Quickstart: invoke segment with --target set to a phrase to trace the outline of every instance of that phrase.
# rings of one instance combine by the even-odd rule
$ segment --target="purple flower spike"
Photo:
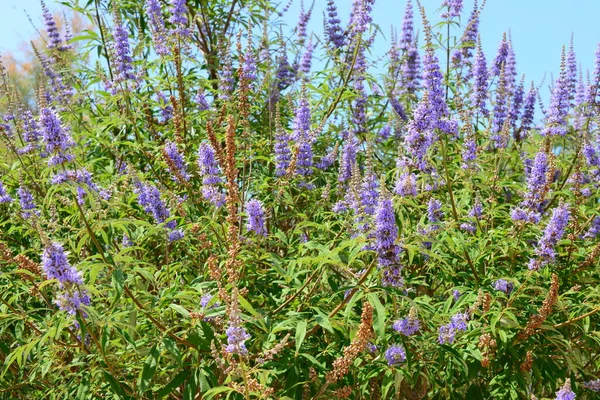
[[[69,132],[62,124],[59,116],[53,108],[45,107],[40,110],[40,115],[39,120],[40,130],[45,147],[46,154],[51,155],[48,164],[49,166],[56,165],[73,160],[73,155],[68,153],[67,150],[75,145],[75,144]]]
[[[187,166],[183,157],[178,150],[176,143],[169,140],[167,140],[165,144],[164,150],[164,154],[167,158],[169,160],[168,165],[170,170],[173,175],[173,179],[177,179],[181,178],[185,181],[189,181],[190,176],[187,172]]]
[[[509,294],[513,291],[514,287],[513,283],[507,281],[503,279],[499,279],[494,282],[492,286],[493,286],[495,290],[503,292],[507,294]]]
[[[146,0],[145,6],[145,10],[148,17],[148,24],[150,28],[156,53],[164,57],[170,53],[167,42],[167,35],[165,27],[165,21],[164,21],[159,0]]]
[[[79,271],[70,265],[67,258],[67,254],[60,243],[54,242],[45,248],[41,258],[41,262],[43,270],[46,275],[47,279],[57,279],[61,286],[72,285],[72,284],[79,285],[83,284],[83,280]]]
[[[198,165],[200,169],[200,173],[203,178],[202,185],[203,183],[202,192],[204,198],[212,203],[217,207],[222,207],[225,203],[225,194],[220,190],[219,186],[223,181],[218,166],[214,149],[207,143],[202,143],[199,148],[198,153]]]
[[[402,363],[406,360],[406,355],[405,351],[403,347],[399,345],[392,345],[386,350],[384,355],[387,362],[389,366],[394,366],[398,365]]]
[[[56,23],[53,16],[49,10],[44,2],[42,0],[41,4],[44,21],[48,37],[48,43],[47,45],[48,49],[60,49],[62,46],[62,41],[60,37]]]
[[[1,181],[0,182],[0,204],[4,204],[9,203],[13,201],[12,197],[7,193],[6,189]]]
[[[247,231],[253,231],[256,235],[267,236],[267,230],[265,226],[265,211],[263,206],[261,202],[257,200],[253,199],[246,203],[247,223]]]
[[[17,192],[22,210],[21,214],[23,218],[28,219],[32,217],[33,215],[38,216],[40,215],[40,211],[37,208],[35,204],[34,199],[31,193],[27,189],[20,187]]]
[[[171,3],[171,16],[168,21],[175,26],[174,27],[171,32],[175,35],[186,37],[190,36],[190,32],[187,27],[188,23],[188,20],[186,15],[188,11],[186,4],[186,0],[171,0],[170,5]]]
[[[571,389],[571,384],[570,379],[566,379],[565,383],[564,384],[560,390],[556,393],[556,400],[575,400],[576,396],[576,395]]]
[[[335,4],[335,0],[327,0],[327,18],[325,26],[326,26],[325,32],[328,38],[330,44],[336,49],[343,47],[345,43],[345,39],[341,25],[341,21],[338,17],[337,8]]]

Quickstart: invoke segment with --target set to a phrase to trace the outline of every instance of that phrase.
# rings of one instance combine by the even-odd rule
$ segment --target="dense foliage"
[[[290,5],[240,0],[72,0],[63,2],[95,27],[70,38],[44,6],[45,48],[35,48],[42,72],[34,105],[24,101],[5,70],[2,77],[3,120],[0,132],[0,398],[56,398],[310,399],[325,398],[387,399],[592,398],[600,391],[600,193],[600,47],[595,71],[584,83],[572,46],[566,48],[546,107],[539,88],[518,76],[512,43],[505,34],[495,57],[485,57],[478,32],[481,7],[465,12],[461,0],[445,0],[440,8],[442,23],[431,27],[421,6],[408,1],[400,33],[394,33],[386,60],[370,59],[378,29],[371,16],[374,0],[354,0],[349,21],[343,24],[333,0],[327,0],[322,37],[307,32],[313,9],[303,8],[291,36],[283,34],[278,23]],[[424,32],[417,36],[412,13],[423,16]]]

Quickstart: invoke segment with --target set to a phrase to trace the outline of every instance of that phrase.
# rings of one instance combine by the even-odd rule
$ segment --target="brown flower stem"
[[[597,307],[591,311],[580,316],[564,322],[557,324],[556,324],[552,327],[557,328],[558,328],[574,323],[594,314],[598,312],[600,312],[600,307]]]

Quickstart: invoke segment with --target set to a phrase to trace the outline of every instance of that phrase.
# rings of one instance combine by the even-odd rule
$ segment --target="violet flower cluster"
[[[84,318],[86,315],[82,308],[91,304],[91,300],[88,292],[84,285],[83,279],[81,273],[68,262],[67,255],[63,247],[60,243],[55,242],[46,246],[41,258],[41,265],[47,279],[55,279],[59,282],[60,288],[64,291],[57,296],[55,301],[56,305],[62,310],[74,316],[79,310]]]
[[[263,236],[267,236],[267,230],[265,226],[265,212],[263,204],[259,200],[251,199],[246,203],[247,223],[247,230],[253,232],[257,235]]]
[[[549,222],[545,229],[542,237],[536,246],[535,253],[537,257],[530,260],[529,267],[530,270],[538,270],[541,268],[554,261],[556,256],[555,248],[559,241],[562,237],[568,224],[570,215],[569,204],[562,204],[553,210],[553,212]]]
[[[467,322],[469,318],[469,314],[460,312],[452,316],[450,323],[439,328],[439,332],[438,340],[440,344],[450,344],[454,342],[456,335],[458,331],[466,331],[468,328]]]
[[[223,181],[219,170],[217,161],[215,157],[215,151],[210,144],[203,142],[198,149],[198,164],[202,178],[202,194],[205,200],[207,200],[217,207],[222,207],[225,203],[225,195],[220,188],[220,185]]]
[[[385,351],[384,356],[389,366],[396,366],[402,363],[406,360],[406,353],[403,347],[400,345],[392,345]]]

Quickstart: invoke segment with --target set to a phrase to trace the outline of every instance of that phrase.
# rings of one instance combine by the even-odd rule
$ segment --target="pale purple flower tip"
[[[571,386],[570,379],[566,379],[565,383],[561,389],[556,393],[556,400],[573,400],[576,398],[576,394],[571,390]]]
[[[413,317],[412,319],[410,315],[406,317],[395,322],[392,326],[393,329],[398,332],[404,334],[402,335],[408,336],[412,335],[419,331],[420,327],[419,319]]]
[[[33,196],[26,188],[20,187],[17,192],[22,210],[21,214],[23,218],[28,219],[33,215],[40,216],[40,211],[36,207]]]
[[[503,292],[507,294],[509,294],[513,291],[514,287],[513,283],[507,281],[503,279],[499,279],[494,282],[492,286],[493,286],[495,290]]]
[[[247,223],[247,231],[253,231],[256,235],[267,236],[267,231],[265,225],[265,211],[263,206],[261,202],[257,200],[253,199],[246,203]]]
[[[3,183],[0,181],[0,204],[7,203],[9,203],[13,201],[12,197],[7,193],[6,188],[5,188]]]
[[[84,283],[80,272],[75,268],[70,265],[67,258],[67,254],[60,243],[54,242],[45,248],[41,258],[41,262],[43,270],[46,275],[47,279],[57,279],[62,287],[66,284],[71,284],[80,285]]]
[[[406,354],[404,348],[400,345],[392,345],[386,350],[384,355],[387,362],[389,366],[395,366],[402,363],[406,360]]]

